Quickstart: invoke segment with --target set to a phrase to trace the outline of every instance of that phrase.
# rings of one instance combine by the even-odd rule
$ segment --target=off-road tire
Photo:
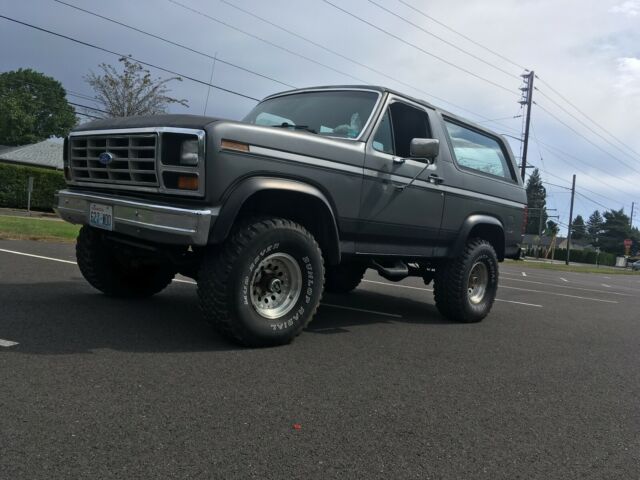
[[[437,266],[434,281],[434,295],[437,308],[443,316],[453,321],[464,323],[480,322],[490,311],[496,296],[498,281],[498,262],[496,252],[490,243],[481,239],[475,238],[468,241],[462,254],[457,258]],[[468,289],[469,276],[472,268],[479,262],[483,263],[486,267],[488,275],[486,290],[482,299],[479,303],[472,303]]]
[[[344,294],[352,291],[360,284],[366,270],[366,265],[355,263],[342,263],[335,266],[327,267],[325,277],[325,289],[327,292]]]
[[[168,286],[175,275],[175,271],[169,267],[161,265],[138,265],[114,253],[113,245],[105,241],[103,234],[95,229],[84,225],[78,235],[76,246],[76,255],[79,268],[85,279],[95,288],[108,296],[130,298],[146,298],[158,293]]]
[[[198,293],[200,304],[205,320],[219,332],[243,346],[260,347],[287,344],[299,335],[315,314],[323,294],[324,267],[322,253],[314,238],[303,226],[284,218],[251,218],[237,226],[222,247],[206,251],[198,276]],[[294,259],[301,271],[300,294],[290,310],[277,318],[266,318],[260,314],[252,302],[253,288],[252,282],[261,262],[275,254],[284,254]]]

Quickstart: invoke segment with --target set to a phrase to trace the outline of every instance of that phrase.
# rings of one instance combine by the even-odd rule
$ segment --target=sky
[[[547,183],[548,207],[557,209],[561,224],[568,223],[571,176],[577,174],[575,212],[586,218],[593,210],[622,209],[629,215],[632,201],[636,202],[635,226],[640,220],[640,0],[296,0],[109,0],[67,0],[63,1],[201,52],[186,50],[51,0],[0,0],[0,14],[87,42],[181,74],[184,80],[170,83],[173,97],[188,99],[189,107],[172,107],[170,111],[241,119],[257,102],[186,79],[191,77],[256,99],[294,87],[340,84],[375,84],[388,86],[480,123],[500,133],[519,137],[522,125],[519,90],[525,68],[536,72],[528,162],[544,170],[541,175]],[[103,62],[117,64],[117,56],[0,19],[0,72],[29,67],[58,79],[69,92],[92,98],[92,92],[83,77]],[[68,95],[71,101],[96,106],[90,99]],[[520,155],[520,142],[508,137],[515,154]],[[153,76],[164,78],[172,75],[150,67]]]

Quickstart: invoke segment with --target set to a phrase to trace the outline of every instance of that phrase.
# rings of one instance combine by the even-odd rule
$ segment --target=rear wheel
[[[463,253],[457,258],[437,267],[434,281],[434,295],[437,307],[441,314],[451,320],[466,323],[479,322],[489,313],[495,300],[498,282],[498,263],[496,254],[491,244],[484,240],[478,238],[469,240]]]
[[[79,233],[76,246],[76,255],[79,268],[84,277],[93,287],[110,296],[132,298],[141,298],[148,297],[160,292],[170,284],[175,274],[173,268],[162,265],[145,263],[140,259],[124,255],[116,251],[113,245],[105,240],[103,233],[88,226],[83,226]]]
[[[206,320],[219,331],[244,346],[264,346],[286,344],[298,335],[314,316],[322,296],[324,271],[322,255],[319,247],[312,235],[302,226],[282,217],[281,218],[253,219],[239,226],[220,249],[210,251],[206,254],[198,276],[198,292],[201,308]]]
[[[367,267],[363,264],[353,263],[341,263],[341,264],[327,268],[325,279],[325,290],[332,293],[347,293],[355,289],[361,282]]]

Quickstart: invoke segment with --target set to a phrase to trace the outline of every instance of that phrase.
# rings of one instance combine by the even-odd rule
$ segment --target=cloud
[[[620,90],[622,95],[636,95],[640,94],[640,58],[630,57],[617,58],[617,69],[619,76],[615,85]]]
[[[640,0],[628,0],[620,4],[612,7],[609,11],[613,13],[620,13],[629,17],[635,17],[640,15]]]

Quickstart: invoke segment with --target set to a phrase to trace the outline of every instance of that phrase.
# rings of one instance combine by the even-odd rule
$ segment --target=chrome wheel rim
[[[482,262],[476,262],[471,269],[469,275],[467,288],[469,301],[473,304],[480,304],[484,298],[487,289],[489,277],[487,266]]]
[[[256,312],[263,317],[269,319],[275,319],[287,314],[294,307],[300,296],[302,288],[302,273],[297,261],[291,256],[285,253],[274,253],[264,258],[259,264],[253,274],[250,284],[250,293],[251,303]]]

